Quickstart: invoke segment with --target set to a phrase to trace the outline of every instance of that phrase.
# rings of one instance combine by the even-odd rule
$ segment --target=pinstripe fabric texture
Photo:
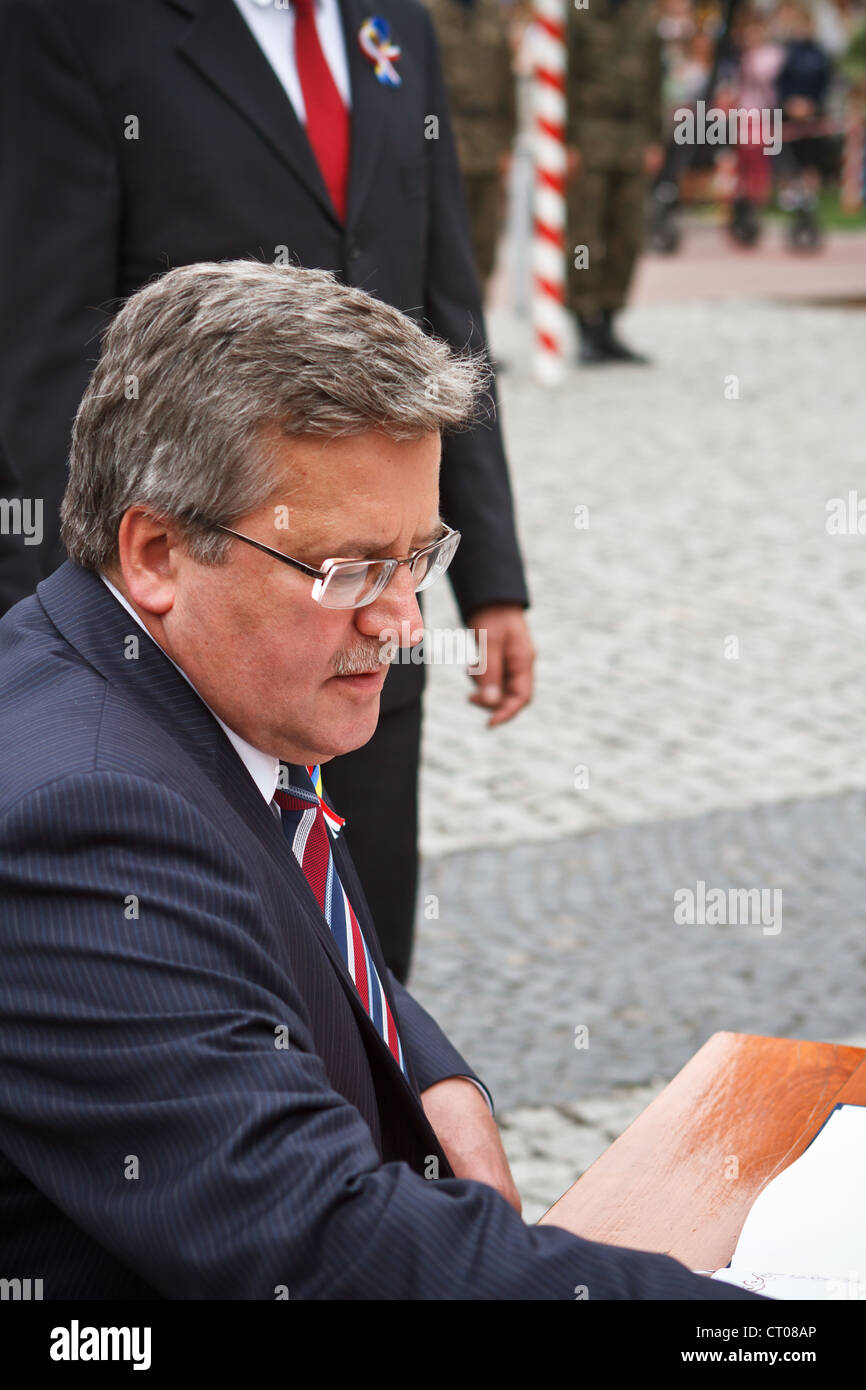
[[[410,1073],[404,1076],[364,1010],[305,877],[261,795],[217,722],[157,646],[134,626],[99,578],[67,562],[0,624],[0,1274],[43,1279],[45,1298],[271,1299],[284,1287],[292,1299],[574,1298],[574,1285],[587,1284],[591,1297],[732,1297],[662,1256],[637,1256],[585,1242],[554,1228],[530,1229],[491,1187],[454,1178],[421,1106],[418,1088],[469,1069],[432,1020],[387,971],[351,859],[338,838],[333,851],[397,1019]]]

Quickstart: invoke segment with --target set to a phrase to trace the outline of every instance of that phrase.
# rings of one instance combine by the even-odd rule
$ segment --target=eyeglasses
[[[365,560],[338,558],[329,558],[317,569],[295,559],[272,547],[220,524],[212,523],[213,529],[232,536],[316,579],[311,596],[315,601],[328,608],[349,609],[368,605],[383,591],[401,565],[408,564],[414,580],[415,593],[431,585],[446,572],[460,542],[461,533],[447,526],[442,536],[408,556]]]

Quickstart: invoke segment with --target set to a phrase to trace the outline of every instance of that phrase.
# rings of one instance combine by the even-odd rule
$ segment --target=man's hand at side
[[[482,1094],[472,1082],[463,1077],[447,1077],[422,1092],[421,1099],[426,1115],[446,1154],[456,1177],[484,1182],[498,1190],[517,1212],[521,1213],[521,1200],[513,1180],[496,1123]]]
[[[530,701],[532,695],[535,652],[523,608],[518,605],[504,603],[477,609],[471,616],[468,625],[478,639],[480,632],[485,632],[486,652],[482,649],[482,656],[486,657],[485,672],[471,675],[477,689],[469,697],[470,702],[492,710],[487,727],[493,727],[510,719]]]

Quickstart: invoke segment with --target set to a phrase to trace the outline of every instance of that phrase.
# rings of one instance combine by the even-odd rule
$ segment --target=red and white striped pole
[[[564,373],[568,332],[565,304],[566,272],[566,211],[565,188],[566,166],[566,0],[533,0],[533,90],[532,115],[534,164],[531,315],[534,341],[534,375],[539,382],[549,386],[561,380]]]

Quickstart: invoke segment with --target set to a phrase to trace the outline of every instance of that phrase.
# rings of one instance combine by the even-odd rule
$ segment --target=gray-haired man
[[[572,1298],[578,1284],[594,1297],[739,1297],[665,1258],[590,1244],[554,1227],[527,1229],[483,1086],[441,1031],[388,971],[334,809],[318,789],[318,766],[371,737],[388,668],[379,663],[382,631],[418,627],[416,588],[446,567],[457,539],[439,520],[440,431],[468,417],[479,373],[396,311],[320,273],[233,262],[178,269],[134,296],[114,321],[76,419],[62,527],[70,559],[0,622],[0,869],[3,897],[0,1009],[0,1266],[43,1281],[45,1298],[274,1298],[282,1288],[293,1298]]]
[[[430,15],[416,0],[387,0],[373,21],[366,0],[283,0],[279,4],[246,0],[38,0],[0,0],[0,168],[0,317],[9,330],[0,341],[0,444],[25,497],[43,499],[45,540],[35,548],[42,578],[64,558],[57,531],[71,423],[94,361],[107,317],[127,295],[172,266],[245,257],[326,269],[412,316],[454,347],[483,348],[484,326],[438,53]],[[486,635],[485,668],[472,677],[472,701],[485,709],[489,727],[513,717],[530,700],[534,652],[524,612],[529,600],[516,534],[506,462],[492,393],[475,427],[454,435],[444,446],[440,481],[442,514],[464,537],[449,576],[464,624]],[[330,777],[350,813],[374,803],[388,843],[401,845],[399,873],[353,815],[349,839],[381,928],[386,955],[401,980],[408,977],[416,895],[418,771],[424,662],[397,663],[382,697],[380,722],[372,743],[336,762]],[[372,26],[400,55],[389,60],[390,82],[378,68]],[[15,552],[28,570],[16,578],[28,593],[33,557],[19,541]]]

